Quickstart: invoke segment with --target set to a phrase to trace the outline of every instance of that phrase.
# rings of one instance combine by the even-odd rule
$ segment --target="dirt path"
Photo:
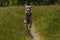
[[[31,31],[30,29],[31,34],[33,37],[33,39],[31,40],[40,40],[40,36],[39,35],[36,31],[34,26],[32,26]]]

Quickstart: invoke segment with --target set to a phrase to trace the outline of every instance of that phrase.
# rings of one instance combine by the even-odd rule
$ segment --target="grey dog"
[[[30,24],[30,28],[32,25],[32,11],[31,13],[32,6],[28,5],[25,5],[26,12],[25,13],[24,23],[26,24]]]

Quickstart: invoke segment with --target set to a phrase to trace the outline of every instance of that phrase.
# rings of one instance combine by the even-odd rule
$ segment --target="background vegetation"
[[[33,5],[45,5],[56,4],[60,4],[60,0],[0,0],[0,6],[4,6],[2,7],[7,6],[18,6],[23,5],[27,3],[29,3]]]

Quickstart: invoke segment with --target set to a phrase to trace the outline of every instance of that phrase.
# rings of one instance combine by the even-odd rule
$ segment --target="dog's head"
[[[26,7],[26,10],[29,11],[31,10],[31,7],[27,6],[29,7]]]
[[[33,7],[29,6],[25,5],[27,6],[25,6],[27,11],[31,11],[31,8]]]

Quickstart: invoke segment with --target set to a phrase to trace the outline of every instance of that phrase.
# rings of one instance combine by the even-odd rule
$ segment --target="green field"
[[[24,18],[24,16],[25,10],[23,6],[16,7],[14,6],[12,7],[0,7],[0,40],[30,40],[30,38],[27,33],[26,29],[23,22]],[[60,5],[54,5],[46,6],[48,5],[43,5],[41,6],[34,6],[32,10],[33,16],[33,22],[35,25],[37,32],[39,32],[40,35],[44,37],[44,39],[49,40],[57,40],[59,39],[55,36],[59,36],[60,34]]]
[[[0,8],[0,40],[29,40],[30,39],[28,35],[27,36],[27,32],[23,22],[24,16],[24,8],[22,7],[3,7],[5,8]]]
[[[60,40],[60,5],[51,5],[49,6],[38,6],[37,8],[37,6],[33,8],[33,19],[35,24],[35,28],[36,27],[38,32],[39,32],[42,37],[43,35],[46,40]]]

